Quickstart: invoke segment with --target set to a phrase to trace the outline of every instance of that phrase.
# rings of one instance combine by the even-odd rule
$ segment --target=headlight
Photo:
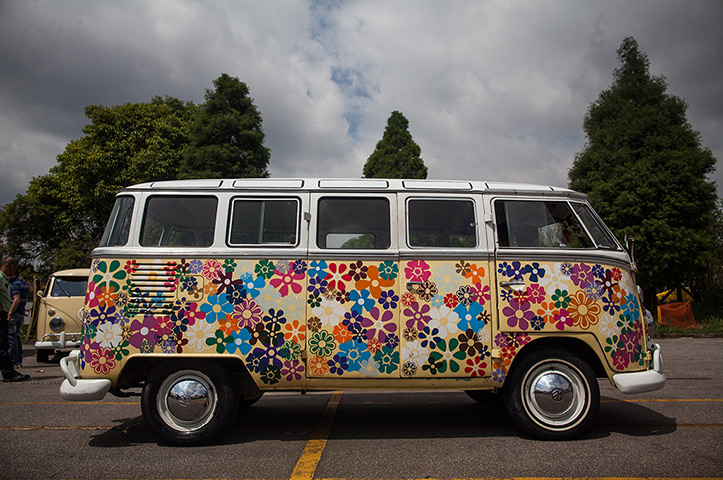
[[[51,319],[49,323],[49,327],[55,332],[59,332],[63,330],[65,325],[65,324],[64,320],[60,317],[55,317]]]

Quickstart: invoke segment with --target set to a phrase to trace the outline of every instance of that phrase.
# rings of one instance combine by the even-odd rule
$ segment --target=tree
[[[191,143],[184,154],[180,174],[180,178],[225,178],[268,177],[268,165],[270,157],[270,149],[263,146],[265,136],[262,127],[262,118],[249,95],[248,86],[239,80],[224,73],[213,82],[215,90],[207,90],[205,96],[206,101],[192,127],[191,134]]]
[[[57,163],[48,174],[32,179],[25,195],[20,195],[0,212],[0,232],[4,239],[4,249],[27,261],[41,259],[50,270],[89,265],[91,251],[100,239],[117,191],[132,184],[176,178],[183,150],[189,142],[188,131],[197,107],[174,98],[155,97],[150,103],[128,103],[112,107],[96,105],[86,107],[85,114],[92,122],[81,129],[85,136],[70,142],[57,158]]]
[[[415,143],[411,134],[408,129],[409,123],[406,117],[400,111],[393,111],[388,120],[382,139],[378,142],[374,151],[367,160],[363,169],[363,178],[410,178],[423,179],[427,177],[427,169],[421,157],[421,148]]]
[[[591,202],[606,222],[620,238],[624,229],[636,240],[636,255],[640,271],[639,278],[646,291],[689,284],[707,268],[714,243],[713,218],[717,198],[715,186],[707,178],[714,170],[716,160],[711,151],[701,145],[700,134],[691,127],[686,118],[687,103],[676,96],[668,93],[664,77],[650,74],[648,57],[639,50],[637,42],[629,37],[624,40],[617,52],[620,65],[614,70],[612,87],[603,91],[587,110],[583,125],[588,140],[585,148],[578,153],[568,174],[571,188],[589,194]]]

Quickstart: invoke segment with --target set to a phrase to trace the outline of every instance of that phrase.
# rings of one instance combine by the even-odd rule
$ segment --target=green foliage
[[[117,106],[88,106],[84,112],[91,122],[82,129],[84,136],[70,142],[57,158],[57,163],[47,175],[31,179],[26,195],[20,195],[0,212],[0,232],[4,238],[4,250],[27,261],[40,259],[48,270],[85,266],[89,264],[90,252],[100,239],[117,191],[131,184],[176,178],[183,149],[188,143],[189,126],[198,107],[174,98],[154,97],[150,103],[128,103]]]
[[[640,51],[634,38],[626,38],[617,52],[621,64],[614,72],[613,84],[589,107],[583,125],[588,141],[583,151],[578,153],[568,175],[572,189],[588,193],[593,205],[616,234],[621,237],[624,229],[636,240],[636,259],[640,268],[640,280],[646,290],[691,283],[709,266],[714,239],[712,226],[716,197],[715,186],[706,177],[714,171],[716,161],[710,150],[701,146],[700,134],[692,129],[686,118],[687,105],[684,100],[668,93],[664,77],[650,75],[648,57]]]
[[[398,111],[394,111],[389,118],[382,139],[378,142],[374,151],[367,160],[363,169],[363,178],[399,178],[422,179],[427,178],[427,169],[421,157],[421,148],[415,143],[411,134],[408,129],[409,123],[405,116]]]
[[[263,132],[261,116],[249,95],[248,86],[237,78],[224,74],[213,82],[215,89],[206,91],[205,102],[191,129],[191,143],[184,153],[179,178],[225,178],[268,177],[268,166],[271,150],[263,146],[265,136]]]

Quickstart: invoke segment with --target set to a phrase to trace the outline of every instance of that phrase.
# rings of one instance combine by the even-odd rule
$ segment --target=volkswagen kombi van
[[[182,445],[208,442],[230,423],[240,406],[247,406],[267,391],[351,389],[442,389],[467,391],[475,399],[500,390],[512,419],[528,433],[543,439],[566,439],[580,434],[593,423],[601,399],[597,378],[606,378],[623,393],[638,393],[660,389],[665,383],[659,346],[649,341],[630,257],[591,208],[585,195],[557,187],[463,181],[356,179],[243,179],[153,182],[120,191],[100,245],[94,252],[83,316],[83,346],[61,362],[66,377],[60,392],[66,400],[98,400],[108,393],[123,395],[131,388],[142,387],[141,409],[148,426],[165,442]]]
[[[50,356],[57,351],[77,348],[81,345],[82,333],[82,318],[84,307],[84,302],[89,272],[89,268],[83,268],[59,271],[52,274],[47,283],[45,290],[37,292],[36,296],[37,320],[37,338],[35,343],[37,362],[47,362]]]

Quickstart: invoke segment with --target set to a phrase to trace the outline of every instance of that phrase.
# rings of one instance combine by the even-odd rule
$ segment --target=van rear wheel
[[[142,394],[141,405],[144,418],[152,431],[166,443],[179,446],[203,444],[212,440],[231,424],[237,411],[239,402],[237,388],[232,375],[223,367],[212,362],[167,362],[156,367],[147,378]]]
[[[515,366],[504,390],[507,409],[514,422],[527,433],[542,439],[559,440],[572,438],[581,434],[594,422],[599,408],[600,399],[599,386],[592,368],[578,356],[565,350],[548,348],[532,352],[520,360],[520,364]]]

